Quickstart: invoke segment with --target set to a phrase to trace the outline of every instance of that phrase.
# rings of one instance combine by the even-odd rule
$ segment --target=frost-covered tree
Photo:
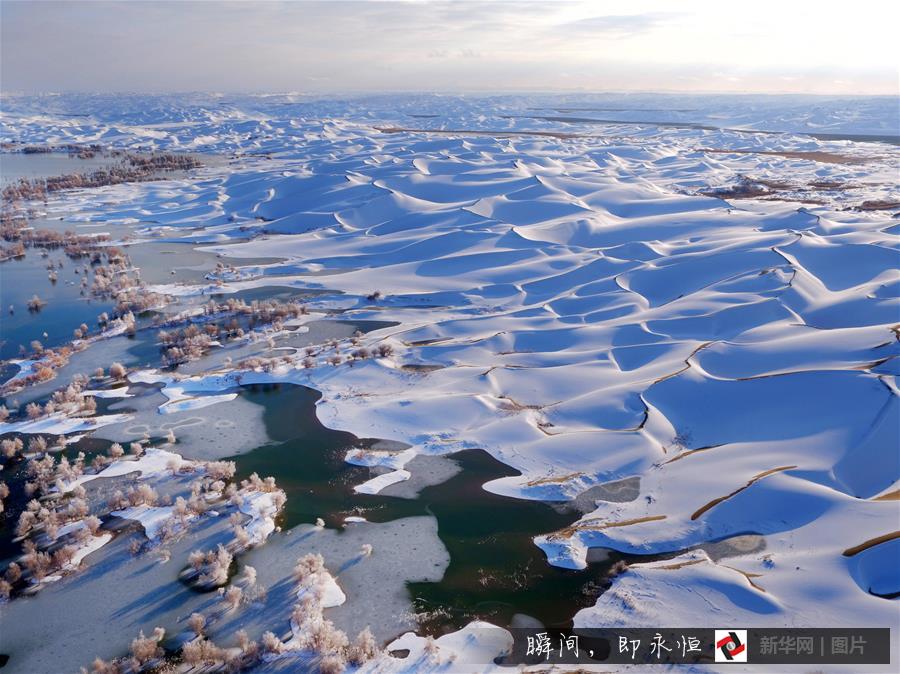
[[[271,631],[266,631],[262,637],[262,647],[265,652],[275,654],[279,653],[283,650],[284,646],[283,642]]]
[[[241,580],[247,588],[251,588],[255,586],[257,582],[257,570],[252,566],[248,565],[244,567],[244,568]]]
[[[153,636],[149,637],[145,637],[142,630],[138,637],[131,641],[131,653],[138,663],[143,664],[149,661],[163,656],[163,650],[159,646],[159,641],[156,637],[163,632],[155,631]],[[157,630],[162,630],[162,628],[157,628]]]
[[[235,609],[240,605],[243,597],[243,592],[240,587],[232,585],[223,595],[223,599],[228,608]]]
[[[302,582],[324,570],[324,559],[321,554],[315,553],[308,553],[298,559],[293,571],[295,580]]]
[[[372,659],[378,654],[379,650],[378,645],[369,627],[365,627],[358,635],[356,639],[348,650],[348,659],[350,663],[355,666],[359,666]]]
[[[188,617],[188,625],[192,632],[199,637],[203,635],[206,624],[206,619],[201,613],[195,612]]]
[[[333,653],[324,656],[319,660],[318,669],[319,674],[342,674],[346,669],[346,660],[342,654]]]

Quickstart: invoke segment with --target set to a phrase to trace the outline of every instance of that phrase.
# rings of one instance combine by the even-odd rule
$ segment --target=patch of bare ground
[[[583,476],[584,474],[580,472],[571,473],[559,476],[553,476],[535,479],[528,482],[526,486],[538,486],[548,484],[557,484],[566,482],[573,479],[576,479]]]
[[[717,197],[723,199],[741,199],[768,198],[778,195],[780,191],[797,189],[794,185],[787,182],[768,179],[752,178],[745,176],[739,176],[738,183],[732,186],[716,188],[702,191],[699,193],[705,196]]]
[[[698,148],[702,152],[720,154],[754,154],[776,156],[792,159],[801,159],[824,163],[829,163],[850,165],[866,163],[879,157],[861,157],[823,151],[768,151],[749,149],[724,149]]]
[[[752,478],[743,486],[735,490],[724,496],[714,499],[703,506],[692,514],[691,520],[695,520],[708,511],[717,505],[745,490],[760,480],[773,474],[796,468],[796,465],[792,465],[774,468],[760,473]]]
[[[510,412],[521,412],[527,410],[538,410],[543,409],[544,405],[524,404],[510,397],[502,394],[497,396],[500,401],[498,404],[498,409]]]
[[[416,347],[419,346],[426,346],[446,342],[450,341],[450,338],[435,338],[433,339],[428,339],[409,342],[403,342],[408,346]]]
[[[827,180],[818,180],[808,183],[808,186],[814,189],[821,190],[836,190],[861,189],[863,185],[854,185],[839,181]]]
[[[531,130],[519,130],[511,131],[456,129],[432,129],[401,127],[375,127],[379,132],[388,134],[405,133],[421,133],[447,135],[474,135],[496,137],[541,136],[562,139],[582,138],[588,136],[584,134]]]
[[[900,209],[900,201],[894,200],[868,200],[861,203],[857,208],[857,210],[868,211],[893,210]]]
[[[595,531],[610,528],[618,528],[643,523],[667,519],[667,515],[657,515],[614,522],[604,521],[597,519],[587,520],[559,530],[552,535],[556,537],[568,538],[582,530],[590,530]]]
[[[878,501],[887,501],[900,500],[900,490],[894,490],[894,491],[883,494],[874,498],[873,500]]]
[[[436,371],[444,368],[445,366],[437,364],[405,364],[400,367],[401,371],[422,374],[426,374],[430,372]]]
[[[765,593],[765,589],[755,583],[752,579],[761,577],[761,574],[746,572],[731,566],[723,565],[719,565],[736,572],[744,576],[750,585],[758,591]],[[706,560],[700,559],[696,559],[657,567],[655,568],[666,570],[677,570],[686,567],[704,562]]]

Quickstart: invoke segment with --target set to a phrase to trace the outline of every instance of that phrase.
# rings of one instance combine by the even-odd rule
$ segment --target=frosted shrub
[[[68,507],[67,514],[68,518],[74,520],[80,520],[86,517],[89,512],[89,508],[85,499],[76,497],[70,500]],[[99,525],[99,519],[98,521],[98,527]]]
[[[243,592],[240,587],[232,586],[224,593],[223,598],[225,603],[231,610],[236,609],[241,603],[243,596]]]
[[[202,613],[194,612],[189,617],[187,623],[192,632],[198,636],[202,636],[206,625],[206,620]]]
[[[352,646],[348,650],[348,659],[351,665],[358,666],[364,664],[375,657],[378,653],[379,649],[374,637],[370,629],[367,627],[358,634],[358,635]]]
[[[110,457],[114,459],[118,459],[122,457],[125,453],[124,449],[122,445],[118,443],[113,443],[109,449],[109,453]]]
[[[624,573],[628,570],[628,564],[623,560],[618,560],[607,570],[606,575],[607,579],[612,579]]]
[[[129,503],[133,508],[141,505],[154,506],[158,503],[158,493],[149,484],[140,484],[137,488],[131,487],[126,495]]]
[[[84,519],[87,529],[92,535],[96,535],[99,529],[102,524],[101,520],[97,516],[91,515]]]
[[[188,559],[188,563],[194,570],[199,571],[202,567],[205,561],[205,553],[199,550],[195,550],[190,553]]]
[[[182,657],[185,662],[193,667],[205,664],[213,664],[225,661],[226,657],[225,651],[217,646],[212,642],[203,638],[199,638],[187,643],[182,648]]]
[[[255,586],[257,581],[257,573],[256,569],[252,566],[247,565],[244,568],[243,574],[240,580],[247,586],[245,587],[251,588]]]
[[[346,668],[346,660],[341,654],[329,654],[321,658],[319,663],[318,670],[321,674],[342,674]]]
[[[184,498],[178,495],[175,500],[173,507],[173,513],[183,525],[189,513],[188,505]]]
[[[51,557],[51,563],[53,568],[57,569],[61,569],[69,565],[73,560],[76,550],[75,546],[67,545],[56,550]]]
[[[129,506],[129,504],[124,494],[121,490],[116,490],[113,494],[107,501],[107,507],[112,511],[121,510]]]
[[[265,652],[275,654],[279,653],[283,650],[284,644],[272,631],[266,631],[262,637],[262,647]]]
[[[250,541],[250,537],[246,530],[243,526],[238,525],[233,528],[236,544],[241,548],[245,548],[249,545]]]
[[[111,378],[117,379],[121,379],[125,377],[127,371],[125,367],[121,363],[115,362],[109,367],[109,374]]]
[[[343,654],[348,646],[348,639],[345,633],[334,626],[330,620],[319,620],[306,627],[303,641],[305,646],[311,650],[323,654]]]
[[[119,674],[123,670],[114,662],[107,662],[98,657],[93,661],[91,670],[93,674]]]
[[[232,554],[220,543],[216,550],[204,553],[195,551],[191,553],[188,560],[194,575],[199,575],[197,581],[201,586],[213,587],[225,585],[228,581],[228,572],[233,559]]]
[[[27,535],[29,533],[36,522],[36,517],[34,513],[26,510],[20,514],[15,532],[18,537]]]
[[[227,481],[234,477],[236,470],[236,464],[231,461],[212,461],[205,464],[206,473],[213,481],[220,480]]]
[[[38,435],[29,439],[28,448],[28,453],[41,453],[46,452],[48,446],[46,439],[42,436]]]
[[[207,504],[204,498],[198,494],[196,494],[191,496],[187,503],[189,511],[196,515],[202,515],[207,509]]]
[[[321,554],[315,553],[309,553],[298,559],[294,569],[294,579],[301,583],[324,570],[324,559]]]
[[[13,439],[8,438],[0,441],[0,453],[2,453],[3,457],[7,459],[11,459],[22,451],[24,446],[22,439],[18,437]]]
[[[17,582],[21,579],[22,574],[21,567],[15,562],[11,562],[8,566],[5,573],[5,578],[9,583],[13,584]]]
[[[139,637],[135,638],[131,643],[131,652],[133,656],[139,663],[143,664],[152,659],[163,657],[163,651],[159,646],[155,635],[151,637],[145,637],[143,632],[140,632]]]
[[[429,660],[434,661],[438,658],[440,648],[436,641],[431,635],[426,637],[426,642],[424,647],[424,651],[426,655]]]
[[[260,655],[260,644],[250,639],[245,630],[241,629],[236,634],[238,646],[240,653],[238,657],[237,667],[232,667],[231,671],[238,671],[242,669],[250,668],[258,662]]]

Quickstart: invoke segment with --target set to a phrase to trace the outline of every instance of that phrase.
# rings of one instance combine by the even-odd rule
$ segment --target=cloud
[[[593,16],[561,24],[555,27],[555,32],[561,32],[568,36],[575,35],[620,38],[630,37],[648,32],[671,23],[675,19],[683,17],[683,13],[667,12],[643,13],[642,14]]]
[[[347,1],[245,2],[85,1],[0,2],[0,80],[6,90],[189,91],[387,91],[412,90],[439,91],[579,88],[597,90],[670,88],[679,81],[700,87],[709,62],[743,77],[748,86],[784,89],[783,75],[797,76],[797,90],[896,92],[897,70],[892,51],[892,21],[864,9],[865,0],[850,13],[824,6],[812,14],[788,4],[777,5],[779,21],[769,21],[770,10],[763,7],[754,15],[720,3],[686,0],[673,12],[666,0],[605,0],[598,15],[599,3],[586,0],[530,2],[519,0],[472,2]],[[842,44],[842,50],[828,49],[829,44]]]

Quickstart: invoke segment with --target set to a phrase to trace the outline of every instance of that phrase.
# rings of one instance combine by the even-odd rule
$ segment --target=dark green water
[[[369,478],[369,470],[343,462],[349,448],[371,446],[377,440],[359,439],[349,433],[326,429],[315,416],[315,404],[321,394],[305,387],[290,385],[251,386],[242,394],[265,407],[264,419],[272,442],[235,459],[241,479],[256,471],[262,476],[273,475],[289,496],[281,524],[285,529],[322,517],[328,526],[339,527],[345,515],[358,514],[378,523],[412,515],[433,515],[438,521],[439,535],[451,555],[451,563],[440,583],[412,583],[409,589],[424,630],[434,634],[456,629],[477,617],[507,626],[515,614],[526,614],[541,621],[546,626],[569,626],[576,610],[592,604],[605,585],[605,572],[618,557],[590,565],[585,571],[573,571],[550,566],[532,538],[571,524],[579,514],[546,503],[502,497],[485,491],[481,486],[487,481],[517,473],[480,450],[467,450],[451,456],[464,469],[442,484],[424,488],[416,499],[354,493],[352,487]]]

